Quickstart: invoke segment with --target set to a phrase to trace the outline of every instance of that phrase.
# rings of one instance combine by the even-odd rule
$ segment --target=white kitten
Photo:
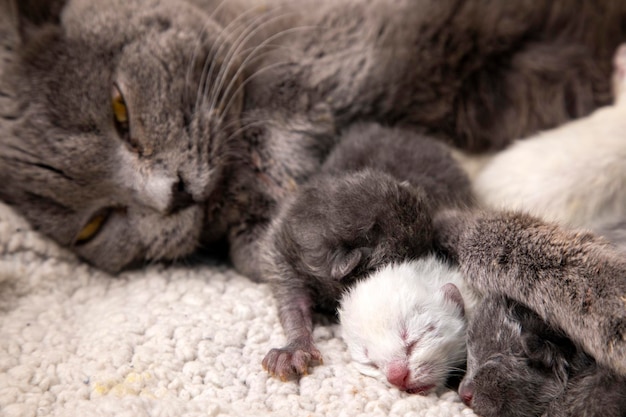
[[[476,196],[485,205],[495,208],[522,209],[547,220],[553,220],[577,227],[595,227],[601,224],[615,222],[626,218],[626,96],[626,45],[622,45],[615,54],[613,79],[615,103],[597,110],[589,116],[517,142],[493,158],[476,178],[474,185]]]
[[[463,364],[466,354],[465,335],[467,318],[476,303],[476,296],[464,283],[458,268],[450,266],[433,256],[422,259],[387,265],[355,285],[342,299],[339,314],[344,339],[359,371],[366,375],[386,378],[388,382],[407,392],[425,394],[444,386],[448,373]]]

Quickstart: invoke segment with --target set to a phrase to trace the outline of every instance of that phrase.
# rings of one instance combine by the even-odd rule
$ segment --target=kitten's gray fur
[[[451,158],[450,149],[423,134],[408,132],[401,129],[388,128],[372,123],[358,123],[349,129],[324,163],[322,171],[331,174],[368,168],[383,171],[402,181],[422,187],[429,199],[434,205],[433,210],[442,206],[457,206],[466,207],[473,204],[474,200],[469,179],[457,162]]]
[[[467,372],[459,388],[459,393],[465,403],[483,417],[529,417],[533,416],[558,417],[574,416],[579,417],[621,417],[626,415],[626,377],[617,375],[609,369],[598,364],[567,338],[563,332],[548,325],[533,311],[516,302],[501,296],[487,296],[477,307],[468,328],[468,357]]]
[[[213,241],[227,239],[235,267],[252,278],[259,278],[258,241],[282,200],[313,173],[336,140],[337,133],[359,119],[418,126],[470,150],[501,148],[511,140],[580,116],[609,101],[610,56],[623,37],[625,3],[620,0],[600,0],[571,7],[571,0],[536,1],[394,0],[266,0],[52,0],[0,0],[3,33],[0,70],[0,198],[18,209],[35,227],[99,267],[115,272],[135,262],[180,258]],[[123,138],[116,130],[111,109],[111,92],[114,82],[123,90],[130,116],[130,138]],[[79,232],[98,212],[109,218],[93,239],[76,245]]]
[[[434,222],[436,244],[459,263],[464,276],[470,285],[484,294],[502,294],[528,306],[549,324],[562,330],[601,364],[626,376],[626,258],[610,242],[587,231],[569,230],[522,213],[508,212],[473,212],[447,211],[436,215]]]
[[[420,257],[432,249],[431,211],[444,207],[466,207],[472,204],[469,180],[444,146],[432,139],[416,133],[364,123],[349,130],[322,167],[321,171],[288,200],[269,230],[265,239],[264,276],[271,284],[279,309],[279,316],[287,337],[287,345],[281,349],[272,349],[263,361],[264,368],[282,378],[305,373],[311,360],[322,356],[313,343],[311,313],[314,308],[334,312],[345,289],[363,276],[390,262]]]

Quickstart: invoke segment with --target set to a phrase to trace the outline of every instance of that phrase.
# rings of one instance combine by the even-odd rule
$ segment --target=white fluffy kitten
[[[384,378],[390,383],[407,392],[425,394],[443,387],[450,372],[463,365],[466,355],[465,335],[467,318],[477,301],[476,296],[465,284],[458,269],[447,264],[432,255],[422,259],[387,265],[361,281],[345,294],[341,302],[339,314],[344,339],[359,371],[365,375]]]
[[[614,84],[615,104],[599,109],[587,117],[576,120],[557,128],[517,142],[493,158],[477,176],[474,185],[476,196],[485,205],[495,208],[522,209],[547,220],[553,220],[577,227],[594,227],[626,218],[626,96],[626,45],[622,45],[615,54],[613,80]]]

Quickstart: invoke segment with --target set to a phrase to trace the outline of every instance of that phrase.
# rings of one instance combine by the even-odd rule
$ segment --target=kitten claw
[[[263,368],[273,377],[278,377],[281,381],[285,382],[294,377],[296,378],[308,375],[308,368],[310,364],[314,362],[323,363],[321,355],[318,349],[311,345],[307,347],[286,347],[278,349],[271,349],[262,361]]]

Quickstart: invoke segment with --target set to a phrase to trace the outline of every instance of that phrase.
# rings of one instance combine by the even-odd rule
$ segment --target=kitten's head
[[[459,393],[464,402],[482,416],[541,416],[548,406],[564,389],[568,381],[570,363],[577,350],[572,342],[559,331],[547,325],[536,313],[513,301],[496,296],[485,298],[478,307],[468,329],[468,351],[467,372],[459,388]]]
[[[466,324],[464,312],[464,300],[454,282],[460,281],[460,273],[434,257],[428,257],[414,261],[387,265],[358,283],[342,298],[339,313],[343,336],[356,366],[362,374],[384,379],[406,392],[425,394],[443,387],[449,374],[463,365],[465,358],[465,340]]]
[[[31,0],[26,7],[6,6],[20,35],[0,73],[0,91],[7,106],[0,106],[0,198],[17,208],[39,230],[98,266],[110,271],[116,271],[138,260],[173,259],[189,254],[198,244],[202,222],[210,213],[235,144],[232,138],[237,126],[242,103],[238,60],[228,34],[204,12],[184,2],[169,0],[68,0],[60,14],[47,19],[31,16]]]
[[[429,250],[432,246],[431,205],[423,190],[397,181],[392,177],[379,171],[365,170],[333,175],[327,174],[317,176],[300,189],[293,202],[281,216],[281,221],[274,235],[277,252],[301,275],[315,278],[321,282],[333,281],[347,283],[385,264],[399,259],[416,258]]]

